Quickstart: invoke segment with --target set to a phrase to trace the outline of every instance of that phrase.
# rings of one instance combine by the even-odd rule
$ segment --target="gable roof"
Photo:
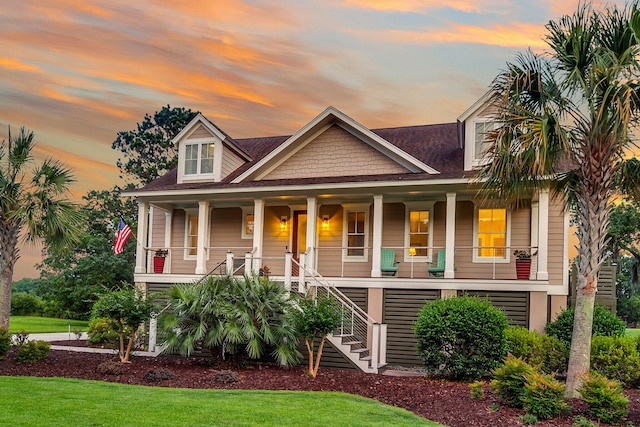
[[[388,141],[383,137],[360,124],[334,107],[330,106],[308,123],[262,158],[231,180],[232,183],[239,183],[248,180],[261,180],[265,175],[283,162],[317,135],[332,125],[337,125],[358,138],[360,140],[414,173],[420,173],[439,174],[440,172]]]

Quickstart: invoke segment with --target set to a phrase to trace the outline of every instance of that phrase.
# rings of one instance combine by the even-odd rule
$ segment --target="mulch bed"
[[[76,378],[152,386],[209,389],[247,389],[313,391],[338,391],[357,394],[408,410],[418,415],[451,427],[484,426],[523,426],[519,419],[523,411],[503,406],[491,392],[489,387],[485,385],[485,398],[471,399],[468,384],[444,381],[420,377],[410,377],[366,374],[359,371],[321,368],[317,378],[313,379],[307,377],[303,366],[288,369],[262,363],[252,364],[240,369],[232,368],[241,377],[238,383],[222,383],[214,381],[214,372],[224,367],[212,366],[210,359],[161,356],[156,358],[146,357],[133,357],[131,364],[124,364],[124,372],[118,375],[100,374],[97,368],[102,362],[118,360],[116,356],[108,354],[84,353],[62,350],[51,350],[49,358],[32,364],[16,363],[13,349],[5,360],[0,362],[0,375]],[[536,426],[572,426],[572,416],[585,414],[586,406],[582,401],[574,400],[569,403],[573,408],[569,416],[551,421],[539,421]],[[627,420],[640,425],[640,390],[628,390],[627,394],[630,398],[630,412]],[[147,371],[165,369],[172,372],[176,378],[158,383],[150,383],[143,378]],[[76,340],[67,343],[77,345]]]

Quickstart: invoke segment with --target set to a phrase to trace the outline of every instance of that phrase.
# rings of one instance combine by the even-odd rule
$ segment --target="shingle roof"
[[[413,173],[386,175],[349,176],[320,178],[301,178],[281,180],[272,180],[252,181],[233,184],[230,181],[241,174],[287,140],[290,136],[279,136],[254,138],[234,139],[235,144],[251,156],[254,160],[244,165],[219,183],[207,182],[198,182],[177,184],[177,170],[173,169],[163,176],[150,183],[140,190],[145,191],[191,189],[207,189],[231,187],[254,187],[288,185],[302,185],[306,184],[402,180],[427,180],[464,177],[464,152],[459,148],[456,123],[373,129],[372,131],[392,144],[440,172],[441,174]]]

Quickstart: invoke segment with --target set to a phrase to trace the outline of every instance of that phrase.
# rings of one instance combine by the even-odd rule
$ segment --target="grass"
[[[441,425],[421,418],[405,410],[380,403],[374,400],[343,393],[331,392],[250,391],[236,390],[203,390],[137,386],[73,379],[26,377],[0,377],[0,387],[5,405],[0,413],[0,425],[23,426],[41,425],[54,426],[82,425],[89,426],[117,426],[125,424],[134,424],[138,427],[151,426],[185,426],[200,425],[223,426],[281,426],[285,424],[310,426],[421,426],[432,427]]]
[[[626,333],[625,335],[629,337],[635,337],[640,336],[640,328],[628,328],[626,329]]]
[[[72,332],[75,327],[79,327],[84,331],[88,331],[88,321],[40,317],[28,316],[10,316],[10,332],[15,333],[24,330],[30,333],[69,332],[69,323],[71,327]]]

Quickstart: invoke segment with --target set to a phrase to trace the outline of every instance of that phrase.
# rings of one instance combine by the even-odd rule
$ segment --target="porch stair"
[[[298,293],[310,295],[316,298],[320,295],[329,298],[336,310],[341,312],[341,324],[332,334],[328,334],[326,338],[333,346],[339,352],[361,371],[369,373],[378,373],[379,369],[386,365],[386,325],[378,323],[337,288],[325,279],[318,272],[294,261],[297,265],[299,273]]]

